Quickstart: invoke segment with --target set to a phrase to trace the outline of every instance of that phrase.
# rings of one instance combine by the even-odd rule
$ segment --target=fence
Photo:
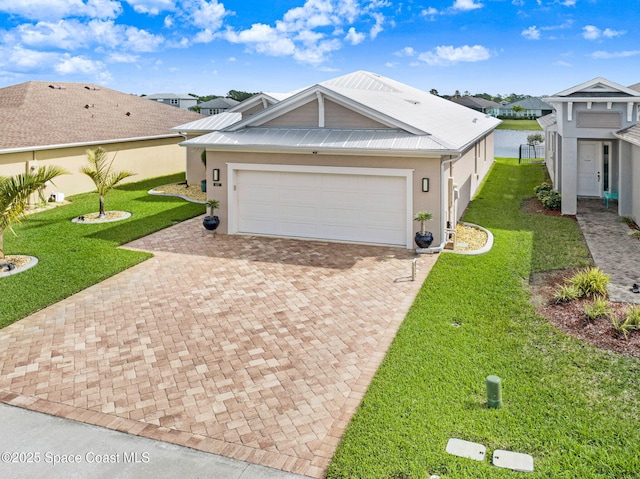
[[[544,145],[535,145],[521,144],[519,147],[519,163],[531,164],[540,163],[544,163],[545,159],[544,156]]]

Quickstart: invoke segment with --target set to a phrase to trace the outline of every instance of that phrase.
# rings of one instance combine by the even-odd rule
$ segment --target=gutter
[[[0,154],[5,154],[38,151],[78,147],[108,144],[123,143],[137,141],[144,141],[178,137],[184,135],[176,134],[168,134],[164,135],[140,137],[116,139],[97,141],[83,142],[64,144],[47,145],[4,149],[0,150]]]
[[[446,201],[447,188],[444,187],[447,184],[445,176],[445,166],[452,164],[459,160],[463,154],[462,153],[441,162],[441,175],[440,182],[441,204],[440,226],[441,244],[437,246],[428,248],[417,248],[416,253],[426,253],[430,254],[442,252],[446,244]]]

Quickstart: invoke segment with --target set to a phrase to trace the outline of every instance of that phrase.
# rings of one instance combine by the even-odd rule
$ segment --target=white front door
[[[578,141],[577,189],[577,196],[602,197],[602,151],[603,149],[602,142],[596,141]]]

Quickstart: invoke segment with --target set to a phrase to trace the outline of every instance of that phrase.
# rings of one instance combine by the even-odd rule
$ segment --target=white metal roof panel
[[[184,146],[204,147],[213,149],[231,146],[236,147],[257,147],[291,149],[312,149],[390,151],[421,152],[434,152],[445,153],[449,151],[446,145],[442,145],[428,135],[415,135],[397,130],[358,130],[314,128],[247,128],[234,132],[217,131],[183,142]]]
[[[209,116],[195,121],[174,127],[171,129],[182,132],[193,132],[214,131],[222,129],[236,123],[242,119],[242,113],[223,112],[218,114]]]

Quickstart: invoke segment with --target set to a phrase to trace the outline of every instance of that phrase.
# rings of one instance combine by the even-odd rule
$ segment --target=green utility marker
[[[498,376],[492,375],[486,377],[487,397],[487,404],[489,408],[501,408],[503,404],[502,397],[501,379]]]

